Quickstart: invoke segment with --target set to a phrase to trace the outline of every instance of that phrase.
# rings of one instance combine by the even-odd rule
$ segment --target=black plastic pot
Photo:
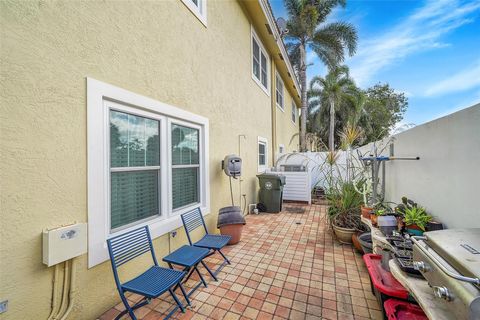
[[[362,234],[358,236],[358,240],[360,243],[362,247],[365,254],[374,252],[373,251],[372,246],[372,240],[370,231],[365,233],[362,233]]]

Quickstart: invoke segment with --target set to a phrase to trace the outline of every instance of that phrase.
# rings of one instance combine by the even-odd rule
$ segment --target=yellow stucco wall
[[[248,137],[240,142],[244,173],[242,187],[248,203],[255,202],[257,194],[257,135],[272,140],[271,115],[271,100],[251,78],[250,23],[243,7],[237,1],[209,1],[207,29],[180,1],[53,2],[0,1],[1,27],[1,216],[0,300],[9,299],[9,312],[0,315],[1,319],[45,319],[50,311],[53,270],[42,264],[41,234],[43,229],[87,220],[86,76],[91,77],[207,117],[210,122],[210,161],[211,213],[206,219],[211,230],[215,228],[217,210],[229,204],[228,179],[221,171],[220,162],[226,154],[239,152],[239,135],[244,134]],[[93,319],[119,301],[108,262],[87,270],[87,254],[77,258],[77,298],[71,319]],[[186,242],[183,229],[175,239],[165,235],[154,240],[157,256],[161,257]],[[281,130],[281,139],[289,151],[288,142],[295,129],[290,120],[290,98],[286,98],[286,114],[277,114],[278,123],[284,123],[288,130]],[[239,199],[239,186],[236,182],[234,192]],[[135,272],[135,267],[130,267],[127,274]]]
[[[277,105],[276,110],[276,137],[277,143],[276,150],[278,156],[279,146],[282,143],[285,147],[285,152],[299,151],[299,138],[298,134],[299,130],[299,110],[297,107],[297,111],[296,120],[294,124],[292,121],[291,114],[292,102],[293,100],[290,93],[286,90],[284,90],[285,94],[284,98],[285,102],[283,112]]]

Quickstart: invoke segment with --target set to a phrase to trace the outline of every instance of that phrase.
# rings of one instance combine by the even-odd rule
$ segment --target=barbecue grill
[[[412,237],[413,243],[413,263],[416,270],[420,271],[429,284],[435,297],[447,305],[449,310],[459,319],[480,320],[480,228],[475,229],[451,229],[427,232],[421,237]]]

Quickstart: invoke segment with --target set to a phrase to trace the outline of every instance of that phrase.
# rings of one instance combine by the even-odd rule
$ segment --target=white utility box
[[[87,223],[79,223],[60,227],[43,231],[43,263],[49,266],[57,264],[86,253],[87,251]]]

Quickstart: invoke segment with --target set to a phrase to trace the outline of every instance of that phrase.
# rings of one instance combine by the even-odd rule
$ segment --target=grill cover
[[[464,276],[478,278],[480,278],[480,228],[474,228],[472,229],[450,229],[428,232],[424,234],[427,238],[427,244],[454,268]]]

